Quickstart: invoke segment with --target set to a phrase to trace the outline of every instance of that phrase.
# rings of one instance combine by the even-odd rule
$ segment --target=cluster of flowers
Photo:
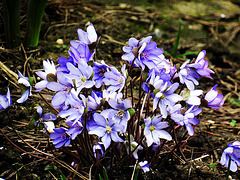
[[[161,143],[162,138],[169,141],[172,140],[171,134],[165,129],[169,127],[168,121],[172,120],[176,125],[184,126],[191,137],[194,133],[194,126],[201,122],[196,118],[203,110],[199,107],[204,105],[216,109],[222,108],[223,102],[223,95],[218,93],[217,89],[217,84],[204,95],[202,89],[195,89],[195,86],[199,84],[198,79],[203,76],[212,79],[210,75],[213,71],[208,68],[208,61],[204,59],[206,54],[205,50],[201,51],[197,57],[193,61],[188,60],[181,65],[178,64],[174,65],[163,55],[163,50],[157,47],[156,43],[150,40],[153,38],[150,36],[138,40],[135,38],[129,38],[128,45],[123,47],[124,54],[121,58],[127,62],[128,69],[124,63],[120,72],[116,67],[106,64],[103,60],[99,62],[94,58],[96,53],[96,46],[98,42],[98,37],[94,27],[91,23],[87,28],[86,32],[81,29],[78,29],[79,40],[75,40],[70,42],[69,58],[60,57],[58,61],[59,65],[57,68],[52,61],[47,60],[43,62],[44,71],[35,72],[42,80],[35,85],[35,91],[40,91],[46,89],[56,92],[52,99],[51,103],[53,107],[59,110],[58,116],[65,120],[65,126],[61,127],[55,128],[52,121],[58,118],[53,114],[49,113],[42,115],[42,107],[36,107],[38,112],[46,130],[51,133],[50,136],[56,148],[69,145],[74,140],[86,132],[91,139],[89,142],[92,147],[95,157],[100,158],[112,144],[119,149],[122,144],[130,144],[133,157],[138,160],[138,151],[149,148],[156,149]],[[137,103],[132,104],[133,100],[133,93],[127,97],[128,88],[134,86],[127,83],[132,81],[132,68],[140,69],[141,73],[140,82],[138,87],[140,95]],[[28,96],[31,96],[32,84],[29,78],[25,77],[19,72],[19,83],[25,85],[25,90],[18,102],[21,103],[27,100]],[[0,94],[0,109],[6,109],[11,103],[10,93],[9,90],[6,96]],[[148,171],[149,167],[146,161],[138,163],[143,167],[144,171]],[[152,108],[145,104],[146,100],[152,102]],[[145,73],[148,78],[143,78]],[[130,153],[128,148],[125,150]]]

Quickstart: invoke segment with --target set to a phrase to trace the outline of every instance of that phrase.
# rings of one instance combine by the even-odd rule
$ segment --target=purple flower
[[[166,86],[169,86],[173,84],[169,81],[171,80],[170,74],[166,73],[164,69],[159,70],[159,72],[156,71],[158,70],[152,69],[148,74],[148,78],[146,79],[146,83],[143,84],[143,89],[148,93],[150,89],[150,88],[148,84],[152,85],[156,89],[162,89]]]
[[[218,92],[216,88],[217,88],[218,84],[215,85],[215,86],[211,88],[211,90],[207,92],[206,96],[205,94],[205,100],[208,102],[208,106],[214,109],[219,109],[224,107],[219,107],[222,106],[224,104],[223,97],[223,95],[222,94],[218,94]]]
[[[191,106],[185,113],[181,115],[180,112],[179,106],[175,106],[171,111],[170,109],[171,114],[171,118],[179,125],[183,126],[185,125],[189,135],[192,136],[194,133],[194,129],[192,125],[196,125],[197,124],[201,122],[196,118],[194,117],[197,116],[200,112],[201,114],[202,109],[195,106]]]
[[[70,48],[71,51],[69,51],[70,56],[72,57],[75,63],[80,63],[78,62],[85,61],[87,63],[88,63],[90,59],[91,59],[93,54],[91,53],[90,52],[88,45],[84,44],[79,44],[76,48],[72,46]]]
[[[84,88],[90,88],[95,84],[94,81],[90,80],[91,75],[92,77],[93,71],[93,70],[91,66],[87,66],[89,65],[84,61],[82,61],[78,63],[78,68],[76,68],[73,64],[69,63],[67,63],[67,66],[70,72],[66,77],[72,81],[72,86],[76,88],[77,88],[77,94]]]
[[[115,142],[123,142],[123,140],[119,137],[118,132],[121,131],[122,127],[112,119],[113,115],[111,113],[107,116],[109,117],[105,117],[101,114],[96,113],[92,116],[94,117],[95,125],[93,125],[90,127],[89,128],[89,134],[94,134],[101,138],[101,140],[106,150],[110,145],[112,140]]]
[[[70,42],[73,47],[77,48],[79,44],[87,44],[85,45],[91,44],[97,42],[97,34],[94,27],[92,23],[90,23],[90,24],[87,28],[87,32],[83,31],[82,29],[78,29],[77,32],[79,37],[79,41],[77,40],[72,41]]]
[[[192,105],[200,105],[201,103],[201,98],[197,97],[200,96],[203,92],[203,90],[198,90],[200,89],[194,90],[184,89],[181,93],[181,97],[182,95],[184,102],[185,100],[187,104]]]
[[[96,110],[100,104],[101,102],[102,97],[102,93],[101,92],[97,92],[93,91],[91,92],[91,96],[88,96],[88,100],[87,104],[88,110]]]
[[[94,73],[93,80],[95,81],[95,85],[98,89],[99,88],[102,86],[105,72],[109,71],[110,68],[102,59],[101,64],[96,62],[94,62],[94,66],[93,69]]]
[[[136,64],[144,70],[146,65],[149,69],[157,68],[157,64],[161,62],[161,59],[159,57],[162,53],[163,55],[163,50],[159,48],[157,48],[157,44],[154,42],[144,42],[140,48],[138,52],[138,57],[135,61]]]
[[[47,87],[48,82],[52,82],[57,81],[56,72],[56,68],[54,63],[52,62],[54,61],[45,60],[47,61],[43,61],[43,66],[45,71],[37,71],[36,73],[39,77],[43,79],[44,80],[42,80],[35,85],[36,91],[39,91]]]
[[[35,123],[38,127],[41,122],[44,126],[44,133],[46,130],[51,133],[52,131],[53,133],[53,127],[55,127],[53,122],[50,122],[56,120],[57,118],[55,114],[50,113],[46,113],[42,115],[43,110],[41,106],[37,106],[36,108],[39,115],[39,121],[38,119]]]
[[[73,141],[77,136],[77,135],[81,134],[82,130],[83,130],[83,126],[81,121],[79,120],[75,122],[74,123],[70,121],[66,122],[67,125],[71,127],[67,130],[67,133],[71,138]]]
[[[168,106],[172,106],[177,102],[183,100],[183,98],[179,95],[173,92],[178,88],[179,84],[177,83],[175,83],[170,86],[167,86],[167,81],[161,89],[156,89],[160,91],[158,92],[156,93],[153,102],[153,109],[154,111],[157,107],[157,104],[160,109],[161,113],[164,119],[165,118],[167,117],[167,108]]]
[[[18,81],[19,83],[24,85],[25,87],[24,92],[21,97],[21,98],[17,100],[18,103],[22,103],[26,101],[30,95],[31,97],[32,95],[31,90],[32,92],[32,86],[30,82],[29,83],[29,79],[28,77],[24,77],[20,71],[18,71],[18,75],[20,78]]]
[[[123,98],[123,94],[120,92],[118,93],[114,91],[108,91],[105,89],[104,88],[102,95],[104,100],[105,99],[107,102],[109,99],[113,99],[117,100],[118,99]]]
[[[93,150],[95,158],[99,157],[98,158],[99,160],[101,155],[102,157],[104,155],[104,151],[102,145],[104,144],[101,142],[97,142],[99,143],[93,146]]]
[[[230,156],[231,156],[230,169],[232,172],[236,172],[238,167],[240,167],[240,141],[235,141],[235,142],[228,144],[227,148],[226,149],[225,148],[221,157],[220,164],[225,165],[223,166],[228,167],[229,161]]]
[[[186,84],[187,88],[190,90],[194,90],[194,85],[198,85],[200,83],[195,79],[199,79],[199,75],[195,72],[193,68],[187,66],[187,64],[191,61],[189,60],[185,61],[181,66],[180,69],[174,76],[174,78],[179,77],[179,79],[182,84]]]
[[[125,46],[124,45],[123,50],[125,53],[126,54],[122,55],[122,59],[128,61],[131,65],[132,63],[132,62],[136,57],[137,59],[139,49],[143,44],[144,42],[148,42],[147,43],[151,41],[152,36],[148,36],[148,37],[138,40],[137,39],[132,37],[132,38],[129,39],[128,43],[129,47]],[[135,63],[133,64],[137,67],[138,67]]]
[[[166,131],[161,129],[167,128],[168,127],[168,123],[166,122],[161,122],[162,118],[161,115],[156,115],[152,120],[149,116],[148,118],[144,120],[145,124],[144,134],[146,138],[147,144],[148,148],[149,147],[154,143],[158,145],[160,145],[160,139],[172,140],[172,138],[170,134]]]
[[[11,96],[10,97],[10,92],[9,87],[6,95],[6,96],[0,94],[0,110],[3,110],[9,107],[12,103]]]
[[[144,172],[145,173],[150,171],[150,170],[149,166],[148,161],[143,161],[145,162],[142,161],[140,162],[139,163],[140,168],[141,167]]]
[[[107,90],[108,91],[116,91],[120,92],[123,88],[125,84],[126,74],[125,70],[126,66],[125,63],[122,68],[121,69],[121,70],[123,74],[123,76],[115,67],[111,67],[111,71],[106,72],[104,73],[105,79],[104,77],[103,81],[105,84],[105,85],[109,86]]]
[[[132,107],[131,103],[131,99],[123,99],[125,100],[117,99],[109,99],[108,102],[111,107],[115,109],[105,109],[102,113],[106,114],[106,116],[111,113],[113,116],[112,118],[123,127],[122,132],[124,133],[126,132],[127,124],[127,123],[130,118],[130,112],[129,114],[128,109]]]
[[[58,62],[60,66],[57,67],[57,70],[58,72],[69,73],[69,71],[67,67],[67,63],[72,63],[70,64],[76,65],[76,61],[75,63],[74,60],[72,56],[70,56],[69,59],[67,59],[63,57],[59,57]]]
[[[53,143],[57,149],[58,148],[59,148],[63,146],[64,145],[65,147],[70,145],[71,140],[69,134],[67,132],[68,129],[64,128],[65,127],[61,127],[59,128],[55,128],[53,133],[50,134],[50,139],[53,139]]]
[[[210,75],[210,73],[214,73],[214,71],[212,71],[212,70],[208,68],[208,64],[209,64],[207,60],[204,60],[205,54],[206,56],[206,51],[204,50],[202,51],[201,51],[196,59],[195,63],[194,63],[196,70],[197,73],[201,76],[205,76],[211,78],[209,79],[213,79]]]
[[[71,102],[71,108],[67,109],[61,110],[58,115],[59,116],[63,118],[66,118],[67,116],[66,122],[68,122],[72,123],[72,126],[81,119],[84,112],[85,107],[86,107],[83,101],[74,94],[72,92],[71,96],[72,94],[73,100]],[[85,99],[84,95],[79,96],[85,100]]]
[[[58,71],[57,76],[59,82],[50,82],[47,84],[47,88],[53,91],[55,91],[57,92],[53,98],[52,99],[52,103],[53,107],[57,108],[61,108],[65,109],[67,108],[69,104],[71,104],[75,101],[73,97],[73,93],[75,93],[75,92],[72,85],[71,80],[66,78],[66,76],[63,72],[59,72]]]
[[[162,53],[163,55],[163,50],[159,48],[157,48],[157,44],[154,42],[150,42],[152,37],[150,36],[147,37],[140,40],[138,40],[134,38],[130,38],[128,43],[129,45],[129,47],[125,46],[124,45],[123,50],[125,53],[122,57],[122,59],[128,61],[131,65],[134,60],[134,64],[132,64],[136,67],[140,67],[144,70],[146,65],[149,69],[156,68],[157,68],[157,64],[158,64],[163,60],[159,57]]]

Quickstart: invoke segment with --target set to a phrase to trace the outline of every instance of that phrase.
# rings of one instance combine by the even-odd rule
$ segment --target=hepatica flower
[[[223,95],[222,94],[218,94],[218,92],[216,88],[217,88],[218,84],[215,85],[215,86],[211,88],[211,90],[206,93],[208,94],[206,94],[204,99],[207,101],[209,107],[213,108],[214,109],[219,109],[224,107],[220,107],[224,104],[223,98]]]
[[[56,148],[60,148],[61,147],[64,145],[65,146],[69,146],[71,141],[70,139],[70,135],[67,132],[68,129],[63,127],[58,128],[53,129],[54,131],[54,132],[50,134],[50,139],[53,139],[53,144],[54,144]]]
[[[67,125],[71,127],[67,130],[67,134],[70,135],[71,139],[74,140],[77,136],[77,135],[81,134],[82,130],[83,130],[83,126],[81,121],[79,120],[75,122],[74,123],[70,121],[66,122]]]
[[[33,78],[24,77],[20,71],[18,71],[18,76],[20,77],[18,81],[19,83],[24,85],[24,88],[23,93],[20,99],[17,100],[18,103],[22,103],[26,101],[30,95],[31,96],[32,96],[32,92],[31,94],[32,88],[32,84]]]
[[[120,132],[122,128],[119,124],[115,122],[113,118],[113,114],[110,113],[107,118],[105,115],[105,118],[102,114],[96,113],[93,116],[95,123],[95,125],[91,125],[93,126],[88,128],[90,129],[88,133],[97,135],[101,140],[105,148],[105,151],[110,145],[112,140],[115,142],[124,142],[124,140],[123,140],[119,137],[118,132]]]
[[[180,112],[180,105],[176,105],[169,111],[171,115],[171,118],[179,125],[183,126],[185,125],[189,135],[192,136],[194,133],[194,129],[192,125],[196,125],[197,124],[201,122],[196,118],[194,117],[197,116],[200,112],[201,114],[202,109],[195,106],[191,106],[185,113],[181,114]],[[182,110],[184,111],[184,109],[181,109]]]
[[[184,102],[185,100],[187,104],[192,105],[200,105],[201,103],[201,98],[197,96],[203,95],[202,94],[203,92],[204,91],[199,89],[195,90],[189,90],[185,88],[182,92],[181,90],[181,97],[182,95]]]
[[[235,142],[228,144],[227,148],[226,149],[225,148],[221,157],[220,164],[225,165],[223,166],[228,167],[229,161],[230,156],[231,156],[230,169],[232,172],[236,172],[238,167],[240,167],[240,141],[235,141]]]
[[[10,92],[9,87],[6,95],[6,96],[0,94],[0,110],[3,110],[8,108],[12,103],[11,96],[10,97]]]
[[[107,89],[107,91],[116,91],[120,92],[123,88],[125,84],[126,75],[125,72],[125,66],[126,68],[125,63],[124,65],[121,69],[121,70],[123,74],[120,73],[115,67],[111,67],[111,71],[105,72],[103,82],[106,84],[104,85],[110,86]]]
[[[195,79],[199,79],[199,75],[197,74],[193,68],[187,66],[190,61],[191,60],[188,60],[184,62],[181,66],[178,72],[175,73],[174,78],[179,77],[179,79],[181,83],[181,84],[185,84],[189,90],[194,90],[196,84],[197,85],[200,83]]]
[[[99,157],[97,158],[100,159],[100,157],[104,155],[104,150],[102,145],[104,144],[102,142],[98,142],[98,144],[94,145],[93,146],[93,150],[95,158]]]
[[[85,105],[81,99],[76,96],[72,92],[71,96],[74,98],[70,100],[71,107],[68,109],[64,109],[59,112],[58,116],[63,117],[61,118],[66,118],[67,116],[66,123],[68,122],[72,123],[72,126],[78,121],[80,120],[84,112],[85,106]],[[85,95],[81,95],[82,98]]]
[[[144,172],[145,173],[150,171],[150,170],[149,166],[148,161],[142,161],[138,163],[140,164],[139,165]]]
[[[150,69],[156,68],[157,66],[156,64],[160,63],[161,59],[159,57],[162,53],[163,55],[163,50],[159,48],[157,48],[157,44],[154,42],[144,42],[142,46],[140,48],[138,52],[138,57],[135,61],[137,65],[143,69],[145,69],[145,65],[146,66]]]
[[[58,61],[59,67],[58,65],[57,70],[58,72],[69,73],[69,71],[67,67],[67,63],[72,63],[70,64],[76,65],[76,63],[73,58],[72,56],[68,56],[70,57],[68,59],[63,57],[59,57]]]
[[[131,146],[130,144],[131,148],[131,151],[135,150],[132,154],[135,159],[138,160],[138,152],[139,150],[143,150],[143,147],[140,145],[135,141],[131,141]],[[129,148],[127,148],[127,152],[129,153]]]
[[[144,120],[145,124],[144,134],[146,138],[147,146],[149,147],[154,143],[158,145],[160,145],[160,139],[172,140],[172,138],[170,134],[166,131],[161,129],[167,128],[168,127],[168,123],[166,122],[161,122],[162,118],[161,115],[156,115],[152,120],[149,116],[148,118]]]
[[[90,24],[87,28],[87,32],[83,31],[82,29],[78,29],[77,31],[79,38],[79,40],[74,40],[69,43],[75,48],[77,48],[79,44],[85,44],[87,45],[97,42],[97,34],[95,29],[92,23],[90,23]]]
[[[211,79],[213,79],[210,75],[210,73],[214,73],[214,71],[212,71],[212,70],[208,68],[208,64],[209,64],[207,60],[204,60],[205,54],[206,56],[206,51],[204,50],[202,51],[201,51],[195,61],[194,66],[195,64],[196,72],[201,76],[205,76]]]
[[[84,44],[80,44],[75,48],[71,46],[70,49],[72,51],[69,51],[70,56],[72,57],[75,63],[80,63],[78,62],[84,61],[88,63],[91,58],[93,54],[91,53],[90,52],[88,45]]]
[[[88,110],[96,110],[100,104],[101,102],[102,97],[102,93],[101,92],[97,92],[93,91],[91,93],[91,97],[89,94],[87,104]]]
[[[54,61],[45,60],[47,61],[43,61],[43,66],[45,71],[37,71],[36,74],[41,78],[43,79],[35,85],[36,91],[39,91],[47,87],[48,82],[55,82],[57,81],[56,72],[56,68],[54,63],[52,62]]]
[[[106,113],[108,114],[112,113],[113,117],[112,118],[118,123],[123,126],[122,132],[125,133],[125,132],[127,128],[127,123],[130,118],[130,112],[129,114],[128,109],[132,107],[131,103],[131,99],[123,99],[125,100],[117,99],[109,99],[108,101],[109,105],[114,109],[107,109],[102,113]]]
[[[36,108],[39,115],[39,120],[38,120],[34,123],[38,126],[42,123],[44,126],[44,133],[46,130],[51,133],[54,132],[53,129],[55,126],[53,122],[51,122],[57,119],[57,118],[55,114],[49,113],[42,114],[43,112],[43,110],[41,106],[37,106]]]
[[[70,103],[71,104],[74,100],[75,101],[72,94],[73,94],[74,91],[71,80],[66,78],[65,74],[62,72],[58,72],[57,74],[58,82],[50,82],[47,84],[47,88],[53,91],[57,92],[53,98],[52,99],[52,105],[56,108],[62,108],[66,109]]]
[[[151,41],[152,36],[149,36],[142,39],[138,40],[137,39],[132,37],[132,38],[129,39],[128,43],[129,47],[125,46],[124,45],[123,50],[125,53],[122,57],[122,59],[127,61],[131,64],[132,64],[133,60],[138,57],[138,52],[140,48],[143,44],[143,43],[147,43]],[[135,63],[133,64],[135,67],[139,67],[139,65]]]
[[[93,70],[94,72],[93,80],[95,81],[95,85],[98,89],[99,88],[102,86],[104,77],[105,77],[105,72],[109,71],[110,68],[102,59],[101,64],[97,62],[93,62],[94,64]]]
[[[91,66],[88,66],[88,64],[86,62],[82,61],[78,63],[78,68],[73,65],[74,64],[68,63],[67,62],[67,66],[70,72],[67,76],[68,78],[72,80],[72,84],[77,90],[77,94],[84,88],[91,88],[95,83],[89,78],[92,76],[93,72],[93,70]]]
[[[163,89],[158,89],[156,90],[160,92],[157,92],[154,96],[153,105],[153,109],[154,111],[157,107],[157,105],[160,109],[161,115],[162,113],[163,118],[166,118],[167,116],[167,108],[168,106],[172,106],[177,102],[182,100],[183,98],[179,95],[173,92],[178,88],[179,84],[177,83],[175,83],[170,86],[167,86],[167,81],[162,88]]]

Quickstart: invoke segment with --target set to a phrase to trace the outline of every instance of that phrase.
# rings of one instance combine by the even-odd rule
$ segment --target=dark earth
[[[181,19],[182,28],[180,42],[177,53],[182,54],[186,52],[207,50],[206,58],[210,61],[210,68],[215,71],[214,80],[202,79],[201,88],[206,91],[217,83],[219,91],[224,95],[224,109],[216,110],[205,109],[199,118],[201,123],[196,126],[194,135],[190,138],[182,150],[188,162],[185,162],[181,154],[176,151],[163,165],[156,167],[146,174],[139,172],[139,179],[226,179],[227,169],[219,163],[223,149],[231,142],[240,138],[240,94],[240,2],[236,0],[190,0],[186,1],[170,0],[149,0],[133,1],[121,0],[117,1],[105,0],[85,1],[49,0],[46,7],[42,24],[39,46],[31,49],[22,47],[11,49],[6,49],[2,15],[0,23],[0,62],[6,66],[7,70],[1,66],[0,71],[0,94],[6,94],[9,86],[13,103],[8,109],[0,112],[0,177],[6,179],[61,179],[61,174],[70,179],[82,179],[74,174],[75,170],[66,163],[71,163],[62,150],[55,150],[49,140],[48,135],[30,128],[29,124],[36,113],[35,107],[37,103],[47,110],[52,111],[38,94],[34,94],[29,100],[22,104],[17,104],[16,101],[21,95],[17,79],[13,74],[25,70],[31,77],[35,71],[42,69],[42,61],[48,59],[53,60],[56,64],[59,56],[68,57],[69,41],[78,39],[77,32],[78,27],[85,30],[87,23],[92,22],[101,40],[98,46],[97,59],[103,59],[108,63],[120,67],[122,53],[122,48],[131,36],[138,39],[151,35],[160,48],[167,52],[171,52],[176,39],[179,26],[179,19]],[[109,179],[131,179],[134,167],[114,167],[112,171],[108,172]],[[21,11],[21,35],[22,41],[26,31],[26,14],[27,1],[23,0]],[[98,179],[99,171],[90,170],[90,166],[78,169],[79,174],[88,179],[90,173],[93,179]],[[56,155],[57,161],[49,161],[49,157],[40,153],[35,149]],[[178,58],[169,57],[174,63],[183,62],[187,57],[191,59],[197,55],[191,55],[186,57]],[[240,172],[230,173],[232,179],[240,179]],[[51,100],[47,91],[42,93],[46,99]],[[58,45],[57,39],[63,39],[64,45]],[[2,2],[0,2],[0,9],[2,9]]]

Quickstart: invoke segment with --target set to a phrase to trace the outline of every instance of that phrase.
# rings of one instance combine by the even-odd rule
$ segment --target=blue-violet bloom
[[[121,125],[120,125],[113,120],[113,114],[109,113],[108,117],[104,117],[102,114],[96,113],[93,116],[96,124],[89,127],[89,134],[94,134],[101,138],[101,140],[105,148],[105,151],[110,145],[112,140],[115,142],[124,142],[124,140],[123,140],[119,137],[118,132],[120,132],[122,128]]]
[[[57,149],[58,148],[59,148],[63,146],[64,145],[65,147],[70,145],[71,140],[69,134],[68,135],[67,130],[69,129],[62,127],[58,128],[55,128],[53,133],[50,134],[50,139],[53,139],[53,143]]]
[[[224,107],[220,107],[224,104],[223,96],[222,94],[218,94],[218,92],[216,88],[217,88],[218,84],[215,85],[215,86],[211,88],[211,90],[207,92],[205,96],[205,100],[208,102],[208,106],[214,109],[219,109]]]
[[[53,61],[46,60],[46,62],[45,59],[43,62],[43,66],[45,71],[37,71],[36,74],[41,78],[43,79],[40,82],[36,83],[35,87],[36,91],[39,91],[47,87],[48,82],[55,82],[57,81],[56,72],[56,68],[54,63],[53,62]]]
[[[144,134],[146,138],[147,146],[150,147],[153,143],[157,143],[155,144],[160,145],[160,139],[172,140],[172,138],[170,134],[166,131],[161,129],[167,128],[169,126],[167,122],[161,122],[162,118],[162,116],[160,115],[156,115],[155,117],[151,118],[149,117],[144,120],[145,124]]]
[[[231,157],[230,168],[230,169],[232,172],[236,172],[238,168],[239,166],[240,168],[240,141],[235,141],[235,142],[228,144],[227,148],[226,149],[225,148],[221,157],[220,164],[225,165],[223,166],[228,167],[229,161],[230,156],[229,158],[230,155]]]
[[[21,98],[17,100],[18,103],[22,103],[26,101],[30,95],[31,97],[32,95],[31,90],[32,92],[32,86],[30,82],[29,83],[29,79],[28,77],[24,77],[20,71],[18,71],[18,75],[20,78],[18,81],[19,83],[24,85],[25,87],[24,92],[21,97]]]
[[[138,163],[140,164],[139,165],[144,172],[145,173],[150,171],[150,170],[149,166],[148,161],[143,161],[145,162],[142,161]]]
[[[0,110],[3,110],[9,107],[12,103],[11,96],[10,97],[10,92],[9,87],[6,95],[6,96],[0,94]]]

